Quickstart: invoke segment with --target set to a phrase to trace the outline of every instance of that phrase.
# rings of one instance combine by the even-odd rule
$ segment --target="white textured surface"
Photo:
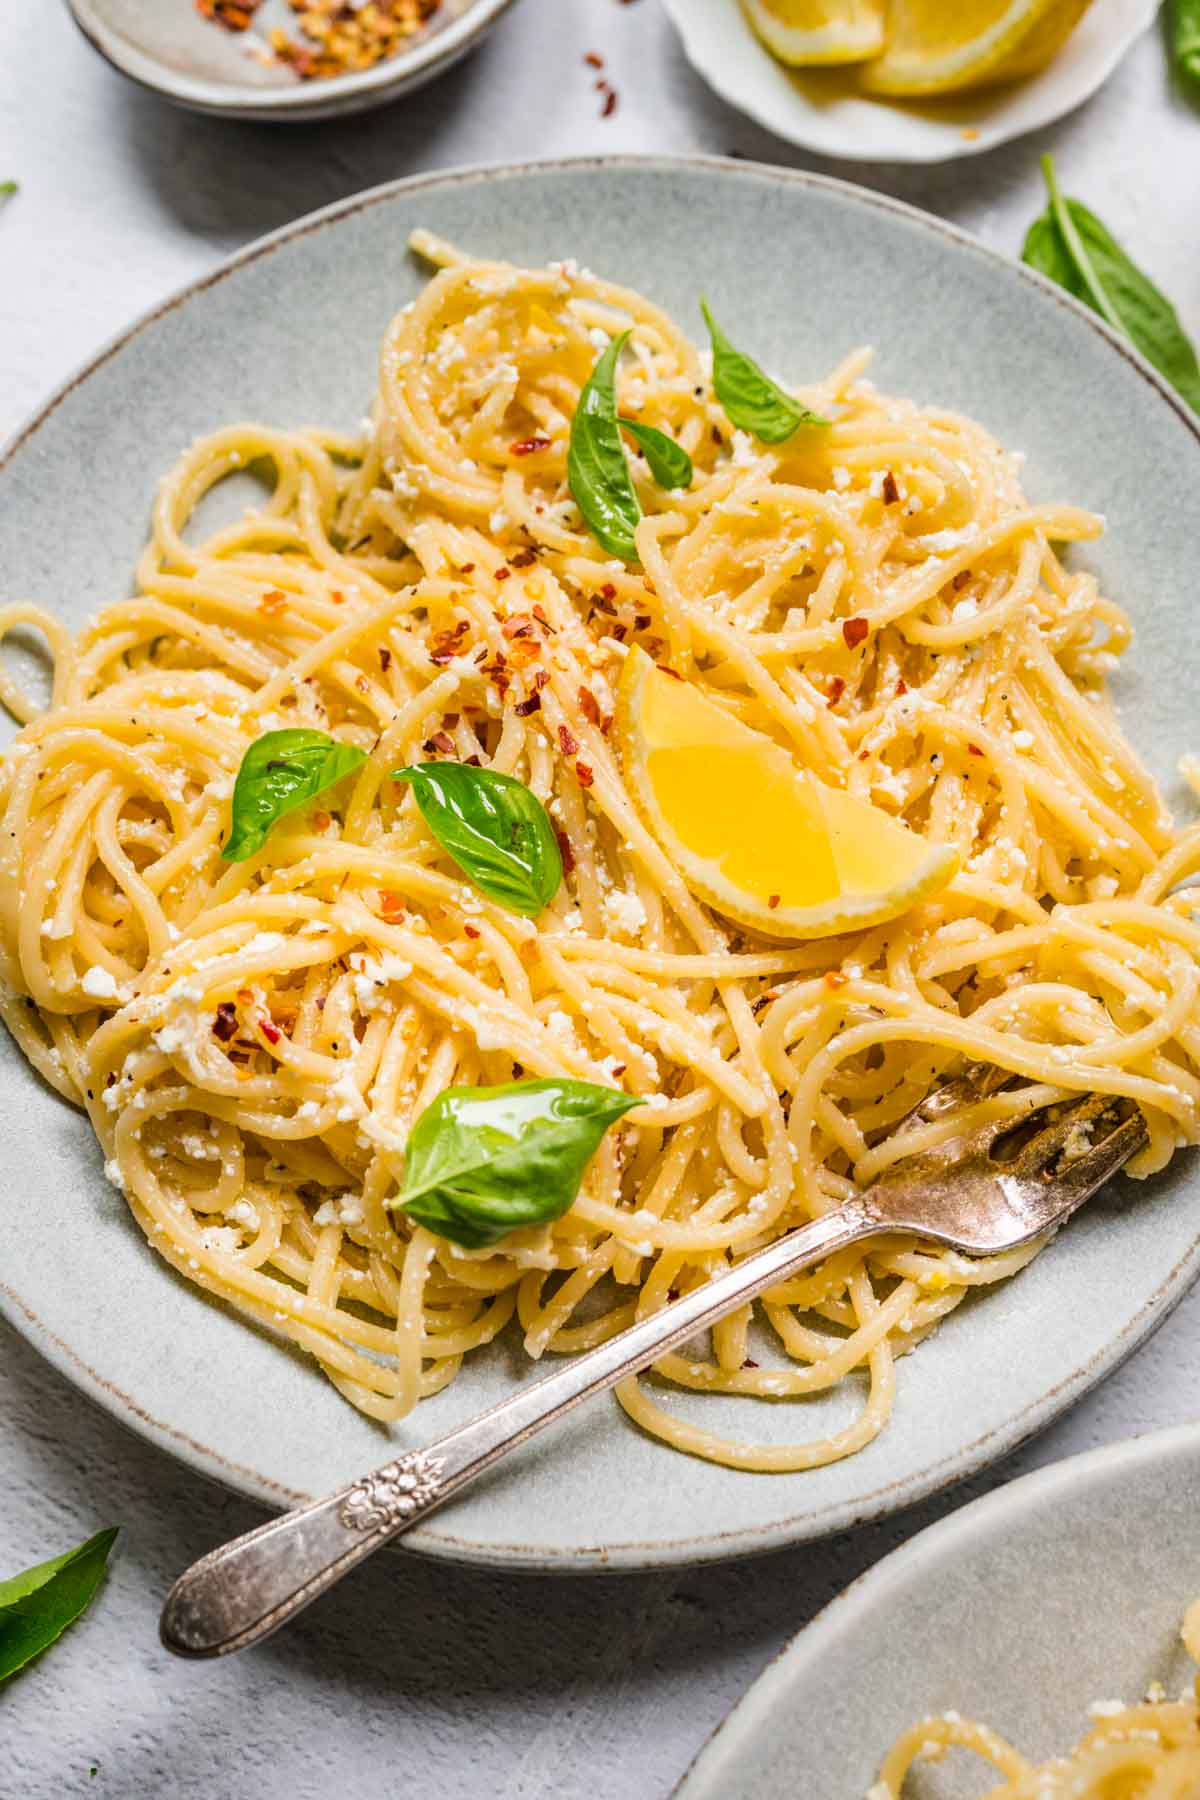
[[[360,1573],[280,1639],[225,1666],[174,1664],[156,1644],[156,1609],[169,1580],[202,1550],[261,1516],[150,1451],[73,1393],[7,1331],[0,1344],[0,1573],[8,1573],[112,1522],[125,1527],[110,1581],[89,1616],[0,1697],[0,1797],[45,1800],[88,1794],[108,1800],[318,1800],[343,1791],[359,1800],[436,1795],[442,1800],[662,1800],[706,1735],[777,1647],[836,1590],[917,1526],[1021,1468],[1199,1412],[1200,1297],[1192,1297],[1138,1356],[1053,1430],[985,1479],[887,1526],[750,1565],[700,1573],[578,1581],[487,1577],[403,1558]],[[985,157],[935,170],[844,169],[799,157],[731,112],[689,73],[654,0],[525,0],[469,63],[391,110],[334,126],[240,127],[190,117],[126,86],[92,55],[51,0],[0,0],[0,177],[19,176],[23,192],[0,213],[0,436],[127,319],[253,236],[361,187],[424,167],[609,149],[731,152],[845,173],[947,216],[1014,252],[1040,201],[1035,153],[1052,148],[1068,187],[1090,200],[1200,330],[1200,267],[1194,199],[1200,167],[1200,117],[1170,92],[1157,36],[1146,39],[1097,98],[1061,126]],[[614,117],[601,121],[583,51],[602,51],[621,99]],[[12,1170],[3,1204],[23,1205],[20,1170]]]

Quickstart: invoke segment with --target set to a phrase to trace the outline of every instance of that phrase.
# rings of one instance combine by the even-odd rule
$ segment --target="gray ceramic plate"
[[[709,1742],[676,1792],[676,1800],[863,1800],[891,1743],[916,1719],[951,1709],[989,1724],[1037,1761],[1065,1751],[1084,1734],[1088,1708],[1095,1700],[1136,1700],[1157,1679],[1174,1698],[1195,1670],[1178,1642],[1183,1613],[1200,1592],[1200,1427],[1191,1424],[1076,1457],[1013,1482],[934,1525],[877,1565],[815,1619],[772,1663]],[[915,1800],[968,1800],[990,1790],[985,1763],[956,1751],[941,1765],[917,1765],[904,1792]]]
[[[278,26],[302,43],[294,13],[280,0],[263,0],[250,31],[236,34],[199,15],[192,0],[66,0],[72,15],[87,39],[117,70],[144,86],[195,111],[266,120],[303,120],[354,113],[382,105],[421,85],[460,60],[513,0],[443,0],[437,12],[403,50],[369,70],[303,83],[288,69],[263,57],[270,28]]]
[[[1106,586],[1132,606],[1140,637],[1119,691],[1126,726],[1164,778],[1195,739],[1194,682],[1194,545],[1200,537],[1200,430],[1138,361],[1070,300],[938,222],[846,185],[738,164],[603,160],[418,178],[332,209],[259,244],[134,327],[53,400],[0,463],[0,569],[6,593],[37,596],[75,622],[128,587],[157,478],[192,438],[237,417],[354,427],[374,386],[377,344],[389,318],[424,278],[404,248],[410,228],[423,223],[479,251],[533,261],[571,256],[643,289],[695,328],[700,285],[735,338],[798,378],[823,370],[854,344],[875,342],[881,384],[971,412],[1028,455],[1028,487],[1037,497],[1065,496],[1108,512],[1112,533],[1094,557]],[[1200,1184],[1187,1157],[1166,1180],[1097,1201],[1026,1274],[960,1312],[900,1369],[898,1410],[883,1437],[854,1459],[814,1473],[769,1477],[733,1472],[669,1453],[634,1429],[607,1399],[577,1415],[408,1539],[415,1549],[480,1562],[573,1568],[713,1560],[817,1536],[897,1508],[988,1463],[1059,1413],[1135,1347],[1182,1294],[1200,1263]],[[0,1278],[7,1315],[79,1385],[149,1437],[236,1488],[274,1502],[328,1490],[385,1457],[390,1445],[421,1443],[533,1374],[516,1344],[501,1345],[390,1436],[355,1413],[313,1369],[185,1286],[149,1250],[102,1171],[87,1125],[41,1087],[5,1039],[0,1054],[7,1095],[0,1144],[9,1184]],[[860,1397],[846,1392],[810,1404],[772,1405],[680,1395],[670,1403],[738,1436],[790,1441],[845,1421]]]

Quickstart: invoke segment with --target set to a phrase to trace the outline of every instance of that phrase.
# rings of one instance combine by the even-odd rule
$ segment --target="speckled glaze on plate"
[[[953,1710],[990,1725],[1039,1762],[1068,1750],[1088,1728],[1087,1709],[1095,1700],[1138,1700],[1154,1680],[1174,1699],[1195,1671],[1178,1640],[1183,1613],[1200,1592],[1200,1427],[1192,1423],[1065,1460],[1006,1485],[932,1526],[878,1564],[828,1607],[781,1652],[718,1729],[675,1792],[675,1800],[863,1800],[892,1741],[923,1715]],[[904,1790],[914,1800],[974,1800],[998,1780],[987,1764],[956,1751],[942,1764],[917,1765]]]
[[[407,233],[421,223],[483,253],[536,262],[568,256],[642,289],[697,331],[700,286],[734,338],[797,379],[814,376],[856,344],[875,342],[880,385],[971,412],[1027,457],[1027,487],[1036,498],[1067,498],[1108,512],[1111,534],[1090,556],[1106,587],[1131,607],[1139,635],[1117,689],[1126,727],[1169,786],[1178,753],[1196,745],[1194,703],[1194,545],[1200,537],[1200,430],[1194,417],[1090,314],[1034,276],[937,221],[864,191],[812,176],[719,161],[607,159],[419,177],[338,205],[256,245],[134,326],[51,401],[0,460],[0,587],[10,596],[36,596],[78,625],[95,606],[127,592],[157,479],[192,438],[239,417],[353,428],[373,390],[378,342],[392,313],[416,293],[426,273],[406,253]],[[899,1369],[897,1412],[883,1435],[858,1456],[827,1469],[787,1476],[748,1475],[680,1456],[641,1435],[607,1397],[581,1410],[405,1539],[411,1548],[471,1562],[556,1569],[629,1568],[720,1559],[808,1539],[890,1512],[987,1464],[1049,1421],[1129,1353],[1181,1296],[1200,1266],[1200,1172],[1187,1155],[1154,1184],[1119,1184],[1091,1206],[1029,1270],[961,1309]],[[5,1314],[79,1386],[152,1440],[231,1486],[275,1504],[335,1488],[402,1447],[423,1443],[536,1374],[511,1337],[473,1360],[451,1387],[389,1432],[359,1416],[309,1363],[190,1288],[155,1257],[103,1174],[89,1125],[44,1088],[4,1037],[0,1152],[7,1175],[0,1295]],[[683,1394],[668,1403],[735,1436],[789,1442],[846,1422],[862,1397],[852,1390],[788,1406]]]
[[[370,69],[327,79],[302,82],[288,69],[254,53],[266,47],[266,34],[272,26],[283,26],[291,37],[303,40],[294,15],[280,0],[266,0],[249,31],[236,34],[199,15],[192,0],[67,0],[68,9],[85,37],[114,68],[146,88],[195,111],[249,119],[295,121],[338,116],[372,109],[420,86],[458,61],[485,33],[513,0],[443,0],[437,12],[402,50]]]
[[[737,0],[662,0],[694,69],[723,99],[787,141],[831,157],[855,161],[934,163],[977,154],[1049,124],[1085,102],[1103,83],[1159,11],[1159,0],[1092,0],[1089,9],[1061,51],[1043,71],[1025,81],[924,101],[886,100],[857,92],[853,77],[838,69],[790,69],[773,57],[751,29]]]

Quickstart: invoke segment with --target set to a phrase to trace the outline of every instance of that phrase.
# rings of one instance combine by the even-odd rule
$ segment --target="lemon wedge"
[[[853,62],[874,56],[884,47],[886,0],[741,0],[750,24],[769,50],[783,62],[795,65],[829,64]]]
[[[952,880],[959,861],[948,847],[931,845],[873,805],[832,787],[799,768],[785,748],[731,716],[694,686],[664,672],[636,647],[625,660],[617,696],[617,732],[627,784],[643,821],[693,891],[719,912],[768,935],[805,940],[860,929],[896,917]]]
[[[860,86],[874,93],[901,96],[936,95],[1027,77],[1048,64],[1086,11],[1091,0],[954,0],[890,0],[886,50],[860,72]]]

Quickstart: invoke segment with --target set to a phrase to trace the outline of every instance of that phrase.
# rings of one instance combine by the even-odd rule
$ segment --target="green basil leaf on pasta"
[[[109,1527],[72,1549],[0,1583],[0,1681],[7,1679],[53,1643],[88,1606],[99,1587],[110,1551],[119,1531]]]
[[[650,472],[656,483],[667,490],[687,489],[691,484],[695,473],[691,457],[674,439],[656,428],[622,415],[619,419],[620,427],[631,435],[644,453]]]
[[[491,1247],[510,1232],[558,1218],[573,1204],[586,1166],[610,1124],[643,1101],[624,1092],[570,1079],[541,1079],[488,1088],[459,1087],[445,1090],[417,1119],[407,1142],[404,1189],[389,1205],[400,1208],[431,1231],[473,1250]]]
[[[245,753],[236,780],[232,801],[230,834],[220,853],[224,860],[232,862],[244,860],[260,850],[275,822],[297,809],[358,768],[366,759],[364,751],[314,729],[296,728],[270,732],[257,739]]]
[[[713,384],[717,400],[734,426],[769,444],[785,442],[801,427],[828,427],[831,421],[801,404],[776,383],[750,358],[731,344],[713,318],[706,301],[702,297],[701,308],[711,339],[713,359]]]
[[[567,462],[567,480],[572,495],[590,531],[606,551],[628,563],[638,561],[634,533],[642,515],[623,446],[617,416],[615,377],[618,358],[630,334],[628,329],[613,338],[596,363],[581,392],[571,426]]]
[[[529,917],[536,917],[556,894],[562,878],[562,861],[555,831],[543,804],[519,779],[497,771],[450,760],[411,765],[393,772],[392,780],[411,782],[419,809],[435,838],[479,890],[502,906]]]
[[[1047,210],[1031,225],[1021,253],[1024,261],[1096,311],[1111,327],[1129,338],[1185,400],[1200,413],[1200,366],[1195,348],[1182,327],[1173,306],[1135,264],[1099,220],[1081,202],[1062,196],[1050,156],[1041,159],[1049,196]]]
[[[1187,82],[1200,83],[1200,0],[1171,0],[1169,27],[1169,40],[1172,59],[1177,74]]]

